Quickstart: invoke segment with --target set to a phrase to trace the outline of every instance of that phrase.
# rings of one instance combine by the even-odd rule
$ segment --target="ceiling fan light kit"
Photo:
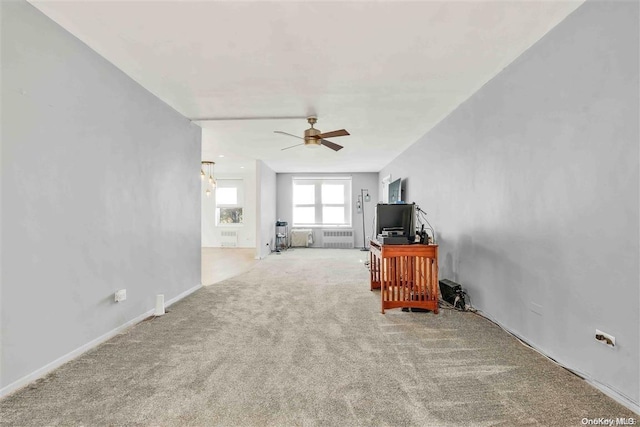
[[[304,137],[300,137],[283,131],[275,131],[273,132],[286,135],[305,140],[303,143],[281,149],[285,150],[299,146],[304,145],[311,148],[315,148],[322,145],[335,151],[338,151],[344,147],[334,143],[323,138],[345,136],[351,135],[344,129],[323,133],[318,129],[314,128],[314,125],[317,121],[317,117],[311,116],[306,119],[311,126],[312,127],[304,131]]]

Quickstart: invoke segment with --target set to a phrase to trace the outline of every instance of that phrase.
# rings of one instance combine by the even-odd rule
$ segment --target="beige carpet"
[[[299,249],[269,256],[243,275],[206,287],[171,307],[168,315],[143,322],[92,351],[58,369],[54,373],[0,402],[2,426],[112,426],[564,426],[580,426],[582,418],[638,417],[575,376],[527,348],[489,321],[470,313],[442,310],[439,315],[403,312],[397,309],[379,314],[379,293],[369,291],[368,272],[361,261],[368,254],[355,250]]]

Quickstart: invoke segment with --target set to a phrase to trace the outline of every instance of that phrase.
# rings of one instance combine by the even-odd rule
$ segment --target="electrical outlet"
[[[595,339],[602,343],[611,347],[615,347],[615,337],[611,335],[596,329],[595,335]]]
[[[122,289],[115,292],[115,302],[118,302],[126,300],[126,289]]]

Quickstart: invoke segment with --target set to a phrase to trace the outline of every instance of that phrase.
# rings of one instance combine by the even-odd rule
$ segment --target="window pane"
[[[237,204],[237,188],[222,188],[218,187],[216,190],[216,205],[230,205]]]
[[[340,184],[322,184],[322,204],[344,204],[344,185]]]
[[[315,185],[294,185],[293,196],[293,205],[306,204],[315,204]]]
[[[294,207],[293,214],[293,224],[311,224],[315,223],[315,207]]]
[[[219,208],[219,224],[239,224],[243,223],[243,208]]]
[[[323,207],[323,224],[344,224],[345,222],[344,207]]]

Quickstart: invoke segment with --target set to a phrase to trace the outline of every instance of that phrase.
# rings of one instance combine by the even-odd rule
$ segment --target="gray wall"
[[[263,162],[259,160],[256,163],[256,178],[257,212],[256,253],[256,257],[261,259],[270,254],[271,249],[275,247],[275,233],[276,211],[276,173]]]
[[[439,234],[441,277],[455,280],[467,288],[475,306],[558,361],[580,372],[603,389],[638,410],[640,368],[639,267],[639,7],[637,2],[587,2],[379,173],[381,178],[389,173],[407,178],[407,200],[421,204]],[[594,340],[596,328],[616,336],[617,347],[612,349]]]
[[[1,201],[2,205],[1,336],[0,389],[7,390],[38,372],[42,373],[73,353],[153,309],[156,294],[163,293],[167,302],[200,286],[200,129],[138,85],[115,67],[24,1],[1,1],[2,122]],[[114,291],[126,287],[128,300],[114,304]]]
[[[292,219],[292,178],[297,177],[311,176],[314,177],[328,177],[333,176],[348,177],[352,177],[352,227],[355,232],[355,247],[362,247],[363,243],[363,231],[362,214],[357,213],[356,202],[361,189],[368,189],[371,197],[371,201],[365,203],[364,209],[365,221],[365,237],[371,237],[374,228],[373,221],[375,210],[375,205],[379,201],[378,194],[378,173],[337,173],[333,174],[301,173],[292,174],[282,173],[277,173],[277,218],[289,223],[291,229]],[[320,242],[316,233],[314,241],[314,246],[318,246]]]

